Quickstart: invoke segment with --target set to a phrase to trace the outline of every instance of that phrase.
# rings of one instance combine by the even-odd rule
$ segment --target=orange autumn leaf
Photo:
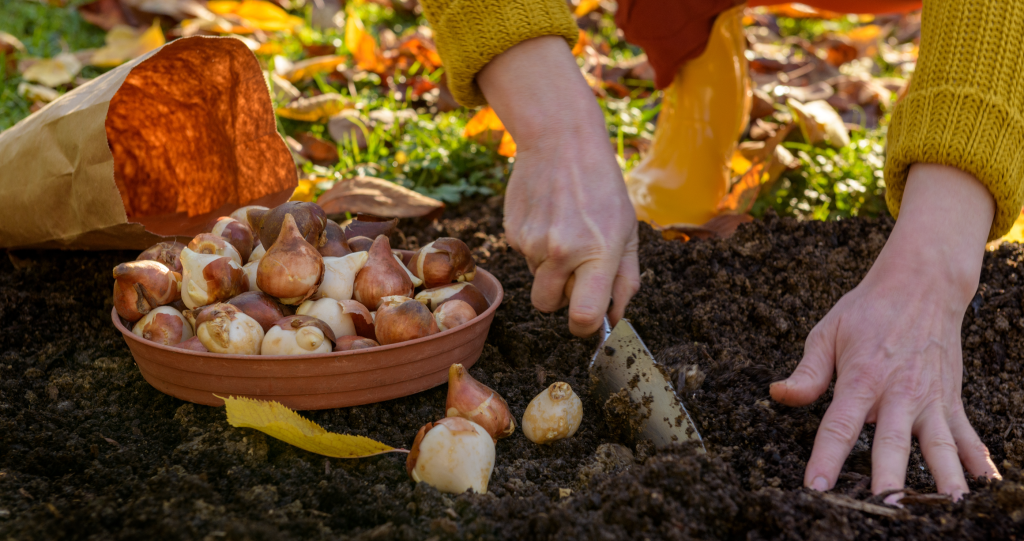
[[[347,11],[344,41],[346,47],[352,55],[360,69],[377,73],[383,72],[386,68],[385,61],[375,40],[365,29],[363,22],[351,7]]]
[[[488,130],[499,131],[504,131],[505,129],[503,124],[494,111],[490,106],[485,106],[478,111],[467,123],[464,129],[463,136],[467,138],[472,138]]]
[[[314,78],[318,74],[325,74],[334,72],[345,63],[345,57],[334,55],[328,55],[311,58],[297,62],[286,72],[282,76],[290,82],[296,83]]]
[[[597,8],[600,4],[600,0],[580,0],[576,7],[574,11],[574,16],[578,18],[584,16]]]
[[[516,154],[517,147],[512,137],[508,131],[505,131],[502,137],[498,150],[499,155],[507,157],[514,157]]]
[[[837,19],[845,16],[844,14],[827,10],[817,9],[808,5],[799,3],[787,3],[763,8],[769,13],[778,16],[798,18]]]
[[[414,36],[400,43],[398,50],[399,55],[406,55],[415,59],[428,73],[433,71],[442,66],[442,60],[432,43],[427,42],[419,36]]]
[[[593,44],[586,32],[581,29],[580,28],[578,40],[575,46],[573,47],[572,52],[573,55],[579,57],[584,53],[586,46]]]
[[[224,16],[232,15],[242,20],[242,28],[250,29],[257,29],[265,31],[290,31],[304,23],[302,18],[288,14],[285,10],[273,3],[263,0],[245,0],[241,1],[225,0],[216,0],[208,2],[207,7],[213,13]]]

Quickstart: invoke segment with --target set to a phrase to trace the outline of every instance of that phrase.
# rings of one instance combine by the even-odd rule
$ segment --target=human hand
[[[841,469],[865,422],[876,424],[872,453],[872,491],[876,494],[904,487],[912,435],[916,437],[939,491],[958,499],[968,491],[962,465],[974,476],[1001,478],[985,446],[967,420],[961,399],[962,373],[961,327],[964,314],[977,289],[985,243],[994,215],[995,205],[987,189],[972,176],[952,167],[918,163],[911,168],[898,221],[881,253],[862,283],[845,295],[814,328],[806,340],[803,359],[788,379],[771,384],[772,398],[791,407],[810,404],[827,390],[834,370],[837,376],[833,400],[820,424],[803,484],[820,492],[834,487]],[[900,495],[894,493],[886,502],[895,502]]]
[[[544,312],[555,311],[569,302],[569,328],[577,336],[588,336],[596,332],[607,312],[613,325],[623,315],[629,300],[639,289],[637,221],[597,103],[577,67],[564,38],[548,36],[522,42],[491,61],[476,78],[487,99],[518,144],[514,168],[506,190],[504,225],[509,245],[524,254],[535,279],[530,297],[535,307]],[[577,277],[569,300],[563,292],[570,277]],[[614,298],[613,308],[608,312],[608,298]]]

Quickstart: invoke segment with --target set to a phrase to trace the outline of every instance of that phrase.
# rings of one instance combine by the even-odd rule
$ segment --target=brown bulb
[[[469,322],[475,318],[477,314],[469,304],[459,300],[449,300],[440,305],[434,312],[434,317],[440,330],[443,331],[454,328]]]
[[[335,346],[334,351],[339,352],[355,350],[367,349],[381,346],[376,341],[366,337],[351,335],[353,336],[344,336],[339,338]]]
[[[510,436],[515,431],[515,423],[506,401],[497,393],[473,378],[461,364],[452,364],[449,370],[448,391],[446,403],[446,413],[448,417],[460,417],[468,419],[483,427],[495,440]]]
[[[376,314],[374,324],[377,340],[383,345],[398,343],[425,337],[439,332],[438,326],[431,313],[424,305],[413,299],[406,298],[403,300],[399,297],[392,300],[384,301]]]
[[[227,303],[234,306],[257,321],[266,333],[274,323],[289,315],[290,311],[271,297],[261,292],[250,291],[231,298]]]
[[[368,258],[366,263],[356,276],[354,284],[353,297],[373,312],[378,309],[383,297],[392,296],[413,297],[414,289],[411,279],[392,254],[387,237],[381,235],[376,238],[368,253]]]
[[[136,335],[153,342],[168,346],[173,346],[193,337],[192,327],[186,320],[182,313],[169,306],[161,306],[152,310],[136,323],[131,331]]]
[[[197,336],[193,336],[193,337],[175,345],[174,347],[195,352],[208,353],[209,351],[202,343]]]
[[[355,252],[368,251],[374,242],[372,238],[361,236],[356,236],[348,239],[348,243],[351,249]]]
[[[159,262],[150,260],[122,263],[113,269],[114,285],[114,305],[121,317],[131,322],[136,322],[152,310],[180,299],[181,275]]]
[[[396,217],[391,219],[365,214],[359,214],[355,217],[346,221],[340,225],[346,239],[350,241],[353,237],[365,237],[371,239],[375,239],[378,235],[383,235],[387,236],[395,230],[398,221]]]
[[[324,234],[327,219],[323,209],[314,203],[300,202],[288,202],[267,211],[253,209],[248,211],[249,225],[258,232],[258,236],[263,245],[269,249],[276,241],[283,227],[285,216],[291,215],[301,236],[310,244],[315,247],[323,246],[326,240]]]
[[[304,239],[296,225],[295,219],[291,215],[287,214],[276,242],[268,248],[266,253],[259,262],[257,272],[257,285],[261,291],[280,300],[283,304],[296,305],[311,297],[317,290],[323,278],[324,272],[324,265],[322,257],[316,249]]]
[[[481,291],[472,284],[467,282],[462,282],[443,286],[422,291],[415,296],[416,300],[420,301],[434,312],[440,305],[450,300],[460,300],[470,305],[477,314],[481,314],[488,309],[489,303]]]
[[[159,262],[165,265],[171,270],[180,274],[182,271],[182,265],[179,258],[182,250],[185,246],[184,244],[176,241],[168,241],[158,243],[145,250],[137,257],[137,261],[151,260]]]
[[[248,224],[240,222],[231,217],[219,217],[212,228],[211,233],[224,239],[236,249],[241,259],[243,265],[247,263],[255,246],[254,236],[252,231]]]
[[[349,246],[339,225],[332,220],[327,220],[325,230],[325,244],[317,249],[323,257],[341,257],[353,253]]]
[[[456,281],[461,282],[473,281],[476,271],[476,266],[467,245],[459,239],[443,237],[432,242],[420,249],[418,253],[409,264],[410,270],[424,282],[425,287],[430,288],[442,286]]]

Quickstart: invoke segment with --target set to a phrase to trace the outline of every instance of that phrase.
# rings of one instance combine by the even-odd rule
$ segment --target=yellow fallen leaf
[[[276,402],[264,401],[241,397],[218,397],[224,399],[228,422],[231,426],[252,428],[292,445],[311,452],[335,458],[361,458],[391,452],[404,452],[404,449],[397,449],[365,437],[339,434],[328,432],[317,424],[302,417],[292,410]]]
[[[224,16],[232,15],[243,20],[244,26],[266,31],[290,31],[304,23],[303,19],[289,14],[282,8],[270,2],[263,0],[246,0],[242,1],[209,1],[206,8],[216,14]]]
[[[300,98],[291,102],[286,106],[278,108],[276,112],[278,116],[295,120],[310,122],[316,122],[325,120],[339,113],[343,110],[352,107],[350,103],[339,94],[329,93],[307,98]]]
[[[517,147],[512,137],[508,131],[505,131],[500,142],[497,154],[508,157],[514,157],[516,154]]]
[[[344,44],[356,61],[359,68],[364,70],[378,73],[383,72],[386,67],[383,56],[375,40],[366,30],[360,18],[350,6],[346,15]]]
[[[115,67],[127,61],[138,57],[165,44],[166,40],[158,22],[155,22],[148,30],[142,31],[123,25],[116,26],[109,31],[106,37],[106,45],[95,52],[92,57],[90,63],[99,67]]]
[[[25,98],[30,101],[48,103],[58,98],[60,94],[55,90],[45,86],[31,84],[24,81],[18,84],[17,91],[18,95]]]
[[[21,74],[26,81],[36,82],[49,87],[57,87],[72,82],[82,68],[81,62],[72,54],[66,52],[49,59],[42,59],[34,62]]]
[[[575,17],[581,17],[589,13],[595,9],[600,5],[600,0],[580,0],[575,9],[574,12]]]
[[[300,179],[297,186],[288,201],[313,202],[315,198],[315,188],[316,182],[312,180],[306,180]]]
[[[339,66],[343,65],[345,61],[345,57],[334,55],[326,55],[307,59],[296,63],[288,70],[282,74],[284,78],[293,83],[311,79],[317,74],[330,73],[336,71]]]
[[[751,161],[747,159],[744,155],[737,150],[734,150],[731,158],[730,165],[733,176],[741,175],[747,172],[752,165]]]
[[[464,129],[463,136],[467,138],[473,137],[488,130],[501,131],[505,129],[502,122],[494,111],[490,106],[485,106],[478,111],[467,123]]]
[[[815,145],[825,143],[835,148],[841,148],[850,144],[850,136],[841,117],[829,103],[823,100],[818,100],[803,104],[789,97],[787,104],[803,134],[804,138],[810,144]]]

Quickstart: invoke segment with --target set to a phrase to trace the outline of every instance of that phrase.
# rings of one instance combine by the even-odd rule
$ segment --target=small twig
[[[908,517],[907,511],[875,504],[853,499],[846,496],[824,493],[820,493],[819,496],[824,500],[834,505],[871,514],[899,519]]]

